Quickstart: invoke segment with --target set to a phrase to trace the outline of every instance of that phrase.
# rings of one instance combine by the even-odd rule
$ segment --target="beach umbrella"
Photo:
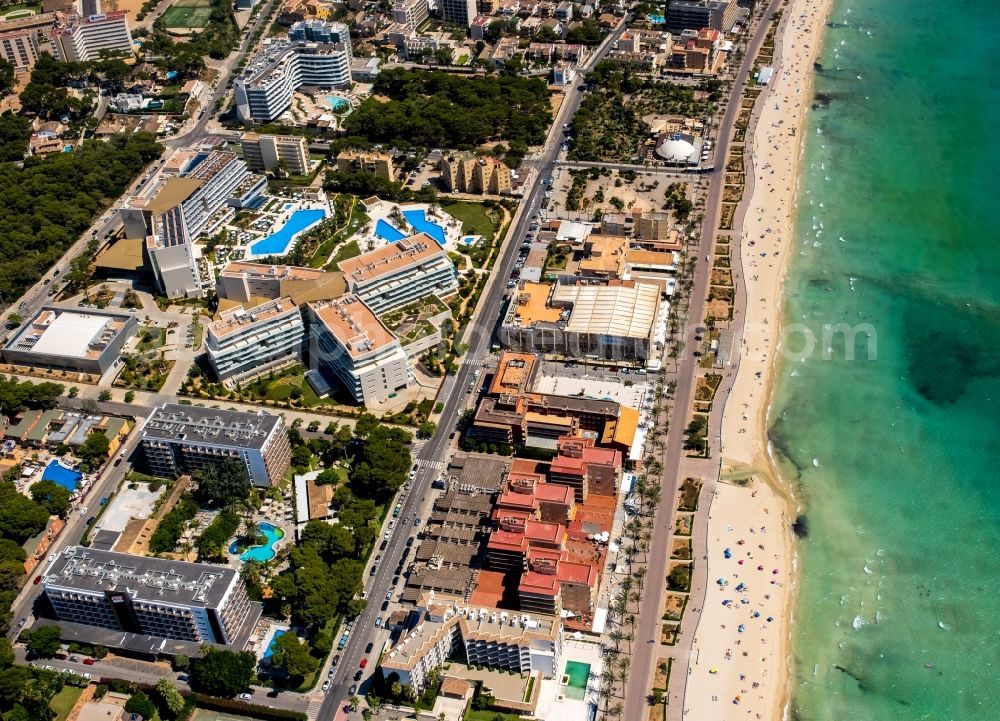
[[[779,573],[779,569],[776,569],[776,568],[772,570],[772,574],[776,574],[775,575]]]
[[[731,604],[731,600],[729,599],[725,599],[722,601],[722,605],[724,606],[728,606]]]
[[[724,551],[724,557],[727,559],[731,558],[732,554],[731,549],[727,547]]]
[[[717,584],[721,586],[724,586],[726,582],[725,578],[721,577],[720,576],[717,580]]]
[[[755,611],[753,614],[754,619],[755,618],[759,618],[760,617],[760,613]]]
[[[773,622],[773,617],[769,616],[766,619],[767,622]]]
[[[718,671],[717,667],[714,666],[710,668],[709,671],[711,674],[715,674],[719,672]]]
[[[738,627],[738,631],[739,633],[743,633],[745,628],[743,624],[740,624]]]

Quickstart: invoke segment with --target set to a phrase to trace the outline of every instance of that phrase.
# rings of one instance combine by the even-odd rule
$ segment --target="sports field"
[[[211,16],[212,8],[208,0],[178,0],[165,11],[162,17],[162,22],[165,28],[203,28],[207,26]]]

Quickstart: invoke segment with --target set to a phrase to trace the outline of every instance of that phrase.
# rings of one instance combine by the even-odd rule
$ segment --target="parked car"
[[[245,692],[241,694],[240,695],[240,699],[246,701],[248,701],[252,699],[252,692]]]
[[[86,658],[82,661],[84,665],[94,665],[96,661],[92,658]],[[181,680],[187,680],[186,677]]]

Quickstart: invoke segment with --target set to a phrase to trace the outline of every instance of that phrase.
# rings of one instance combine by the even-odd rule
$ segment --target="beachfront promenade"
[[[663,606],[663,588],[659,587],[644,600],[641,608],[625,701],[625,718],[644,718],[653,670],[661,658],[672,658],[672,666],[667,696],[667,718],[678,721],[684,717],[690,666],[698,660],[699,649],[695,642],[708,590],[708,523],[722,470],[722,426],[724,411],[738,373],[741,354],[737,352],[716,394],[709,430],[710,459],[687,458],[683,450],[683,433],[697,375],[697,368],[693,358],[683,359],[675,403],[675,415],[668,434],[661,485],[664,489],[664,500],[654,527],[652,547],[664,551],[651,557],[648,575],[650,579],[665,577],[672,545],[677,488],[681,479],[689,476],[704,479],[692,536],[692,556],[695,562],[687,608],[681,623],[676,644],[672,648],[659,645],[660,618]],[[724,167],[728,158],[732,134],[743,93],[756,57],[780,2],[773,0],[763,13],[749,42],[730,95],[730,99],[720,127],[716,166]],[[711,254],[719,222],[724,173],[718,171],[712,178],[706,209],[700,254]],[[735,242],[731,247],[734,285],[736,289],[732,327],[736,335],[736,348],[741,348],[747,301],[740,246]],[[710,267],[699,269],[692,294],[689,325],[701,325]],[[732,238],[740,238],[742,226],[753,192],[749,142],[746,152],[747,186],[733,222]],[[746,137],[751,139],[769,94],[766,89],[753,111]],[[775,66],[780,64],[780,37],[787,19],[779,32],[775,52]]]

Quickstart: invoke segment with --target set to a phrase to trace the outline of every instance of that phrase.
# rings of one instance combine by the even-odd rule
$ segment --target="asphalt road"
[[[666,549],[673,527],[673,520],[681,464],[684,457],[683,434],[688,411],[691,407],[699,358],[693,355],[693,346],[689,343],[680,360],[677,386],[673,408],[674,421],[669,425],[663,459],[664,472],[661,479],[662,499],[653,529],[647,577],[654,584],[665,578],[669,554]],[[699,257],[711,253],[718,224],[724,179],[723,169],[728,155],[732,132],[739,110],[743,88],[753,66],[754,59],[767,32],[771,17],[781,1],[772,0],[750,40],[734,82],[727,108],[719,127],[715,159],[716,170],[711,176],[699,253]],[[631,646],[629,675],[625,691],[623,719],[645,719],[648,710],[647,699],[653,670],[661,650],[659,642],[663,588],[658,587],[643,594],[634,641]],[[704,317],[704,308],[710,271],[710,264],[702,262],[697,264],[685,337],[692,338]],[[687,669],[674,667],[672,674],[685,673]]]
[[[475,371],[489,354],[492,333],[506,290],[506,284],[516,260],[520,244],[538,208],[545,189],[539,180],[551,176],[562,139],[562,129],[579,107],[582,97],[579,77],[560,108],[543,149],[530,163],[537,172],[532,186],[528,189],[509,229],[505,245],[496,263],[473,324],[467,336],[469,348],[457,373],[446,378],[438,398],[444,405],[437,431],[417,455],[418,472],[403,504],[401,518],[411,519],[422,506],[430,490],[430,484],[440,473],[438,464],[444,462],[453,442],[451,438],[457,419],[471,398],[466,392]],[[375,672],[380,645],[375,639],[381,637],[373,622],[381,613],[380,606],[391,585],[392,577],[407,539],[414,529],[411,522],[399,524],[391,535],[386,550],[382,551],[383,561],[374,577],[366,576],[369,603],[356,621],[346,647],[340,653],[341,659],[317,718],[324,721],[332,719],[349,698],[349,691],[368,643],[376,642],[365,673]],[[589,69],[606,55],[612,40],[620,37],[624,23],[605,40],[583,69]]]
[[[82,515],[76,507],[70,512],[63,530],[49,550],[50,554],[58,553],[68,546],[77,544],[85,528],[87,518],[97,515],[100,509],[99,500],[104,497],[110,497],[111,493],[117,489],[132,464],[127,459],[117,466],[111,462],[92,486],[82,502],[87,509]],[[30,616],[40,592],[41,586],[29,581],[14,600],[11,609],[13,617],[12,628],[8,635],[13,639],[17,636],[21,629],[20,621]],[[137,419],[137,423],[123,445],[121,450],[125,450],[125,458],[129,459],[139,444],[142,419]],[[33,573],[36,577],[47,568],[49,562],[46,558]],[[122,456],[116,455],[116,459]]]

